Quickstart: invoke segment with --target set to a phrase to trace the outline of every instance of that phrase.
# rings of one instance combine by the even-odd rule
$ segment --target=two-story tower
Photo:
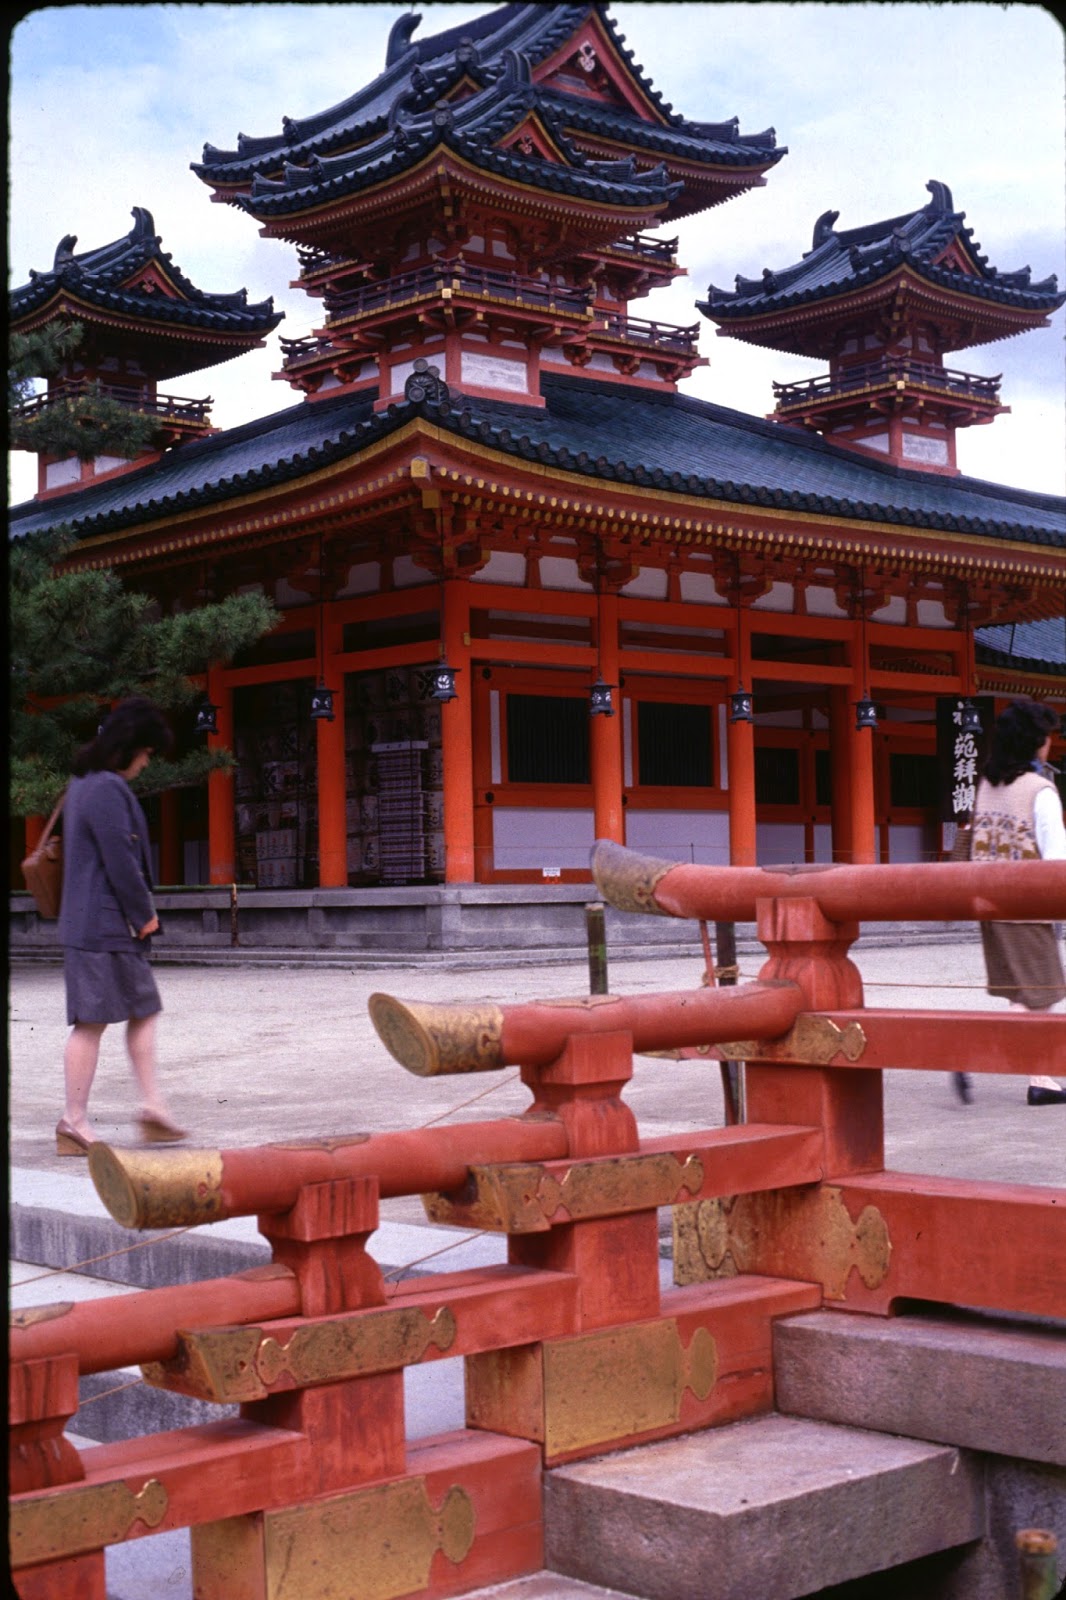
[[[296,284],[324,303],[323,323],[307,338],[284,340],[284,378],[310,397],[376,388],[380,409],[401,398],[417,358],[430,362],[451,391],[543,408],[541,373],[601,373],[616,381],[669,391],[702,360],[697,351],[699,326],[668,326],[630,315],[630,302],[679,275],[672,242],[645,231],[711,207],[764,182],[763,174],[783,156],[771,131],[742,137],[734,120],[718,124],[692,123],[671,110],[634,61],[603,6],[516,4],[422,41],[412,39],[419,19],[406,14],[392,27],[384,72],[354,96],[317,116],[286,121],[276,137],[238,139],[235,151],[207,147],[195,170],[220,200],[239,206],[258,221],[263,235],[295,243],[303,270]]]
[[[197,289],[164,251],[150,211],[136,205],[129,234],[109,244],[75,255],[76,236],[68,235],[58,244],[51,270],[30,272],[30,281],[12,292],[9,302],[9,332],[25,335],[50,328],[79,325],[83,336],[57,372],[49,376],[46,392],[25,400],[12,417],[13,443],[20,445],[20,425],[63,402],[87,395],[102,396],[156,421],[150,444],[133,462],[113,455],[39,454],[38,494],[61,493],[110,473],[148,464],[169,448],[215,431],[209,421],[211,398],[190,399],[159,392],[159,384],[216,365],[260,346],[282,318],[270,299],[249,305],[246,290],[214,294]]]
[[[848,230],[836,231],[837,211],[826,211],[815,223],[811,249],[796,264],[749,279],[738,275],[733,292],[711,286],[699,309],[718,326],[719,334],[829,362],[829,373],[807,380],[774,384],[777,402],[772,418],[817,431],[834,443],[877,455],[899,465],[947,474],[957,473],[955,438],[958,428],[989,422],[1006,409],[999,397],[1000,376],[982,376],[948,366],[945,359],[957,351],[1048,325],[1049,315],[1066,301],[1054,275],[1034,284],[1028,267],[1005,273],[988,264],[945,183],[929,181],[930,202],[910,214]]]

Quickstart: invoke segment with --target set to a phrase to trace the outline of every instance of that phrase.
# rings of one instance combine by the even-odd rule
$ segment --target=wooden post
[[[594,836],[624,843],[623,776],[621,696],[618,656],[618,596],[601,594],[598,598],[597,619],[599,672],[604,681],[613,686],[615,714],[590,716],[590,762],[594,812]]]
[[[757,854],[754,746],[754,727],[752,722],[728,722],[727,741],[729,776],[729,818],[730,864],[736,866],[752,866],[756,864]],[[735,648],[735,672],[729,677],[728,688],[731,694],[739,690],[742,684],[750,690],[752,686],[749,617],[742,607],[738,607]]]
[[[857,729],[855,721],[856,703],[867,695],[868,689],[868,659],[864,641],[857,623],[857,630],[851,644],[853,669],[851,702],[846,726],[850,788],[851,860],[858,865],[877,861],[873,745],[875,729]]]
[[[232,770],[210,772],[207,783],[208,813],[209,881],[213,884],[231,884],[236,878],[236,847],[234,793],[234,775]],[[207,736],[210,749],[232,748],[234,736],[233,692],[224,682],[221,668],[209,668],[207,676],[207,697],[217,708],[217,733]]]
[[[334,720],[319,719],[316,724],[318,835],[318,875],[320,887],[345,887],[347,883],[347,851],[344,696],[343,675],[334,665],[340,645],[340,625],[333,620],[332,604],[324,606],[320,624],[324,632],[320,655],[324,684],[333,690]]]
[[[473,688],[471,676],[469,584],[466,580],[451,577],[443,585],[442,645],[447,663],[456,670],[457,699],[441,704],[441,730],[444,800],[445,881],[449,883],[471,883],[476,881],[474,843],[473,770]]]
[[[589,969],[590,995],[608,994],[608,983],[605,932],[605,908],[602,902],[591,902],[586,904],[585,911]]]

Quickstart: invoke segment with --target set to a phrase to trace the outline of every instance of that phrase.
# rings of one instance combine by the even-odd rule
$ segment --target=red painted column
[[[321,625],[324,631],[320,656],[324,685],[333,690],[334,717],[332,721],[321,719],[316,722],[319,887],[347,887],[347,848],[344,696],[343,675],[334,664],[341,645],[341,626],[333,620],[334,606],[326,604]]]
[[[756,818],[754,740],[754,725],[749,722],[727,722],[730,865],[751,866],[756,865]],[[738,607],[735,649],[736,669],[728,681],[728,690],[731,695],[743,686],[751,692],[753,685],[751,665],[749,612]]]
[[[171,789],[160,794],[159,880],[161,885],[179,885],[183,880],[182,842],[181,837],[179,796],[176,790]]]
[[[470,667],[470,601],[468,580],[452,577],[443,582],[442,646],[446,662],[456,670],[457,698],[441,705],[444,814],[445,880],[449,883],[471,883],[476,881],[474,841],[473,708],[473,690]]]
[[[850,863],[852,859],[850,766],[849,721],[854,719],[854,708],[850,706],[848,691],[839,685],[829,689],[830,752],[831,770],[831,825],[832,861],[842,863]]]
[[[622,719],[618,637],[618,601],[616,595],[599,595],[597,617],[599,674],[606,683],[614,686],[612,691],[615,714],[590,716],[590,763],[594,813],[594,837],[624,844]]]
[[[209,881],[213,884],[230,884],[236,879],[234,774],[231,770],[210,772],[207,783],[208,815]],[[209,668],[207,675],[207,697],[217,708],[217,733],[208,736],[210,749],[232,748],[234,739],[233,692],[224,682],[222,668]]]
[[[851,702],[846,726],[848,745],[848,768],[850,784],[850,820],[852,849],[851,860],[857,864],[874,862],[878,859],[876,845],[875,802],[873,749],[874,729],[857,729],[855,721],[856,703],[867,695],[869,682],[868,658],[864,639],[857,623],[856,634],[851,644],[853,667]]]

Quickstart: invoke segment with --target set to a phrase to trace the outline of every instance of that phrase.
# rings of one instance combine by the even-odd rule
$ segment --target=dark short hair
[[[1034,758],[1046,739],[1059,728],[1059,718],[1049,705],[1033,700],[1017,700],[1002,711],[994,726],[989,757],[985,764],[984,775],[993,786],[1010,783],[1030,768]]]
[[[117,704],[102,723],[95,738],[79,750],[73,765],[74,776],[81,776],[93,771],[123,771],[129,766],[138,752],[145,749],[168,755],[174,747],[174,736],[166,717],[161,709],[145,697],[133,696]]]

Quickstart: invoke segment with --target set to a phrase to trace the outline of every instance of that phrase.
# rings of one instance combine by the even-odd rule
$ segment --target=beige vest
[[[993,786],[982,778],[977,790],[972,831],[971,859],[978,861],[1013,861],[1040,857],[1034,826],[1034,807],[1037,794],[1044,788],[1056,789],[1053,782],[1034,771],[1022,774],[1008,785]]]

